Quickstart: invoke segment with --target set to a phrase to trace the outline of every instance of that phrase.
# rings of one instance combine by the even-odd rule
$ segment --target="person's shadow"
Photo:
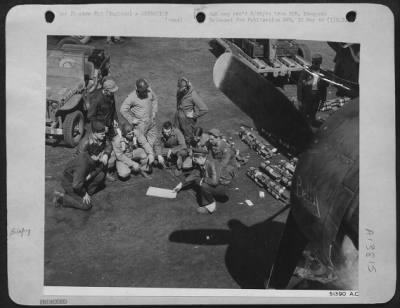
[[[250,226],[246,226],[240,221],[235,219],[228,221],[229,230],[223,229],[209,229],[179,230],[172,232],[169,237],[170,242],[184,243],[198,245],[229,245],[226,252],[225,259],[226,266],[233,279],[236,281],[241,288],[250,289],[263,289],[274,261],[280,240],[285,224],[273,221],[274,218],[287,208],[284,208],[275,215],[260,223]]]

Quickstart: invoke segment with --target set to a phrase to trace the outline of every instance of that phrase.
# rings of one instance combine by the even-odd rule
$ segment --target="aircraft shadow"
[[[268,276],[276,254],[279,245],[280,237],[284,228],[284,224],[273,221],[273,217],[251,226],[247,226],[240,221],[235,219],[228,221],[228,225],[229,229],[209,229],[179,230],[172,232],[168,239],[173,242],[197,245],[228,245],[225,256],[225,264],[230,274],[240,287],[244,289],[264,289],[266,280]]]

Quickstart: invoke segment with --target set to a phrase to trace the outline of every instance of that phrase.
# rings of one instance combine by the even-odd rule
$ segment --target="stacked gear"
[[[263,143],[258,140],[250,130],[242,126],[241,128],[240,126],[239,136],[244,143],[246,144],[264,159],[268,159],[276,155],[278,150],[271,145],[267,143]]]
[[[269,192],[272,196],[278,200],[282,201],[283,203],[288,204],[290,199],[290,194],[289,190],[285,187],[279,184],[264,173],[262,172],[258,169],[254,167],[249,167],[247,174],[255,183]]]
[[[239,133],[241,140],[257,153],[263,161],[258,168],[252,167],[248,169],[247,174],[258,186],[262,187],[270,193],[275,198],[286,204],[289,202],[290,192],[289,192],[292,184],[292,180],[298,159],[295,156],[288,161],[277,149],[267,142],[263,142],[259,141],[253,132],[253,128],[247,129],[241,126]],[[294,150],[287,144],[284,148]]]
[[[290,190],[292,184],[292,180],[295,169],[296,168],[297,158],[295,158],[289,161],[282,159],[277,163],[275,164],[268,160],[263,162],[260,166],[260,170],[268,175],[271,179],[284,186]]]
[[[260,164],[260,170],[267,174],[271,179],[280,184],[284,186],[289,190],[292,184],[292,174],[287,170],[280,165],[272,164],[271,165],[270,161],[267,161]]]

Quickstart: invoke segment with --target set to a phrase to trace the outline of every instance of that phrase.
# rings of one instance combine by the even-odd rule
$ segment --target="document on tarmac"
[[[146,194],[147,196],[151,196],[163,198],[172,199],[176,198],[177,193],[172,190],[168,189],[159,188],[150,186],[147,191]]]

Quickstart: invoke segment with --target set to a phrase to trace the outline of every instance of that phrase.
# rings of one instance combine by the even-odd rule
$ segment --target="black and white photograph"
[[[17,5],[8,12],[6,26],[7,279],[9,298],[18,305],[166,305],[364,304],[389,302],[396,292],[396,170],[394,24],[393,14],[387,6],[375,4],[296,4],[137,4]]]
[[[101,36],[48,36],[46,90],[45,207],[44,286],[179,288],[358,290],[359,183],[359,88],[360,44],[348,42],[310,41],[291,39],[213,38],[208,39]]]

